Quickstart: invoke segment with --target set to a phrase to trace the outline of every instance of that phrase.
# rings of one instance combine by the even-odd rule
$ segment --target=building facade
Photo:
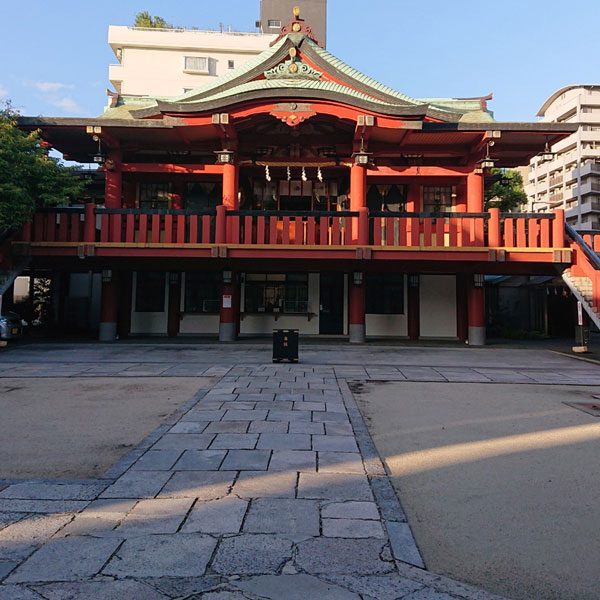
[[[224,31],[203,31],[188,29],[162,29],[119,26],[109,26],[108,41],[119,63],[109,66],[109,80],[119,95],[128,96],[179,96],[189,92],[218,77],[223,77],[265,50],[276,37],[278,33],[248,33]]]
[[[532,159],[529,168],[529,183],[526,187],[529,210],[545,212],[558,208],[565,210],[566,221],[579,231],[600,230],[600,85],[569,85],[555,92],[544,104],[538,114],[543,123],[569,123],[579,126],[575,132],[552,146],[552,153],[545,153]]]
[[[27,257],[27,272],[47,274],[57,281],[57,311],[82,302],[87,289],[100,288],[99,338],[106,341],[129,335],[213,335],[226,342],[241,336],[269,335],[274,328],[294,328],[304,335],[338,335],[360,343],[368,336],[465,340],[477,346],[485,341],[484,274],[549,275],[567,269],[573,252],[566,240],[563,211],[538,216],[484,212],[484,184],[489,167],[516,167],[574,131],[573,125],[550,123],[497,123],[487,108],[487,97],[415,99],[377,82],[329,54],[300,15],[294,14],[268,49],[229,72],[185,94],[169,98],[116,94],[102,116],[92,119],[22,117],[22,128],[39,128],[49,144],[79,162],[100,161],[106,177],[104,198],[74,206],[42,210],[9,244],[14,257]]]

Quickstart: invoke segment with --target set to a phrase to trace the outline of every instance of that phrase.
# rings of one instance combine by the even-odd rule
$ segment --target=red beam
[[[162,163],[123,163],[122,168],[122,172],[145,173],[156,173],[193,174],[197,173],[204,174],[222,174],[223,170],[223,165],[217,164],[184,164]]]
[[[437,177],[464,176],[472,172],[472,168],[465,166],[448,167],[438,166],[379,166],[375,168],[369,168],[368,173],[368,177],[391,177],[404,176],[419,177],[424,176]]]

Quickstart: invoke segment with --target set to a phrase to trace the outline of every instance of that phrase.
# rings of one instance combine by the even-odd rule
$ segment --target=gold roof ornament
[[[300,7],[298,6],[294,6],[293,9],[293,14],[296,19],[299,19],[300,15]]]

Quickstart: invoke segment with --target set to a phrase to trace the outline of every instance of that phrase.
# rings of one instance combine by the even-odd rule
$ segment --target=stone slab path
[[[98,480],[58,481],[0,481],[0,600],[168,599],[247,600],[272,599],[453,600],[490,600],[498,597],[426,571],[401,507],[349,389],[347,380],[465,381],[590,384],[600,382],[600,366],[544,356],[538,366],[500,367],[491,365],[434,367],[419,365],[329,365],[324,355],[321,364],[274,365],[270,363],[220,366],[187,363],[188,371],[217,378],[212,389],[199,391],[187,405]],[[13,377],[16,364],[29,368],[29,376],[41,365],[25,361],[23,355],[2,365],[2,374]],[[107,364],[100,361],[94,370],[106,374]],[[242,357],[240,349],[230,349],[230,356]],[[64,365],[79,366],[62,358]]]
[[[192,598],[216,600],[296,598],[442,600],[454,598],[493,598],[489,595],[426,572],[403,512],[344,379],[368,376],[364,369],[338,369],[328,366],[231,366],[211,390],[199,392],[178,418],[161,428],[100,480],[3,482],[0,486],[0,600],[119,598],[137,599]]]

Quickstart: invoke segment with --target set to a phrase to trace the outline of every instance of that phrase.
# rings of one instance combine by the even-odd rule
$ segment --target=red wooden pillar
[[[237,164],[233,162],[223,164],[223,198],[222,203],[229,210],[238,210],[239,206],[238,191],[238,172],[239,168]]]
[[[457,195],[455,207],[456,212],[467,212],[467,178],[463,178],[460,183],[456,187],[456,193]]]
[[[419,281],[419,274],[409,274],[407,278],[408,282],[408,305],[407,309],[408,315],[408,335],[410,340],[418,340],[420,336],[420,304]]]
[[[475,275],[470,278],[468,296],[468,343],[472,346],[481,346],[485,345],[486,338],[485,325],[485,291],[483,281],[483,275]]]
[[[482,174],[469,173],[467,177],[467,211],[470,212],[481,213],[484,209],[484,188],[483,190],[484,179]]]
[[[222,192],[223,190],[222,203],[227,211],[239,209],[239,196],[238,191],[239,167],[235,162],[223,164],[223,181]],[[239,239],[239,232],[232,232],[231,229],[233,221],[231,217],[226,219],[225,228],[226,236],[223,242],[234,239]]]
[[[359,212],[361,208],[366,208],[367,182],[367,169],[365,165],[359,165],[353,164],[351,167],[350,190],[350,211]],[[358,241],[359,233],[359,228],[358,219],[352,218],[351,236],[353,243]]]
[[[479,213],[483,212],[484,204],[483,186],[484,180],[481,174],[470,173],[467,177],[467,212],[472,213]],[[465,230],[463,235],[470,241],[466,244],[463,239],[463,245],[473,244],[476,245],[483,245],[483,240],[476,239],[477,235],[477,231],[474,219],[468,219],[464,227]]]
[[[223,271],[223,282],[221,286],[220,311],[219,336],[219,341],[228,342],[235,341],[237,329],[237,308],[238,304],[237,299],[238,289],[235,272],[227,271]]]
[[[105,208],[110,209],[118,209],[122,208],[122,154],[120,150],[116,149],[110,151],[105,166]],[[110,215],[110,241],[120,241],[120,231],[119,231],[121,220],[119,215]]]
[[[467,341],[468,337],[468,300],[470,279],[468,274],[461,273],[456,274],[456,297],[457,319],[457,337],[462,341]]]
[[[118,312],[118,273],[105,268],[102,273],[101,310],[99,328],[99,341],[106,342],[112,342],[116,340],[117,334]]]
[[[360,272],[350,273],[349,290],[349,339],[350,343],[365,343],[365,289],[364,274]]]

